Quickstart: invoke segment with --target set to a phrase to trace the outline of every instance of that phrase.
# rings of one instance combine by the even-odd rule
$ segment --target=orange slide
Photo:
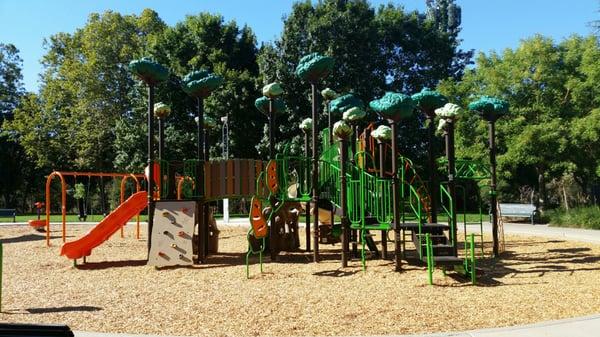
[[[70,259],[77,259],[91,254],[92,249],[98,246],[108,239],[118,230],[127,223],[128,220],[145,209],[147,205],[147,191],[141,191],[132,195],[86,234],[78,240],[65,243],[62,247],[60,254],[65,256]]]

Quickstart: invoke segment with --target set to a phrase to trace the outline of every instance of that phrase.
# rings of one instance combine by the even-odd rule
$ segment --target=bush
[[[563,209],[550,210],[545,212],[544,216],[547,216],[550,224],[550,226],[567,227],[591,229],[600,229],[600,207],[596,206],[590,206],[584,207],[573,208],[567,211]]]

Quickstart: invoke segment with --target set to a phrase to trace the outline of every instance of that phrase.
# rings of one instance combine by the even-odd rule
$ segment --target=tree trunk
[[[542,213],[545,207],[545,201],[547,200],[547,196],[545,184],[544,169],[542,168],[537,168],[538,179],[539,199],[538,198],[539,209]]]

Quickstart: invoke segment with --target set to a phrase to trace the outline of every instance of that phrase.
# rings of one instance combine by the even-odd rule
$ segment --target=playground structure
[[[45,219],[29,220],[29,225],[35,228],[44,228],[46,233],[46,245],[50,247],[50,225],[51,203],[51,185],[54,178],[58,178],[60,181],[61,201],[60,206],[61,210],[62,222],[61,226],[62,234],[62,243],[66,242],[66,237],[67,231],[66,226],[67,204],[67,177],[73,177],[76,184],[78,177],[87,177],[89,187],[91,177],[110,178],[121,178],[120,189],[120,200],[122,204],[125,200],[126,184],[128,180],[133,180],[135,184],[136,192],[141,191],[141,184],[140,179],[144,180],[144,175],[140,174],[124,173],[81,172],[61,171],[53,171],[48,176],[46,180],[45,191],[45,201],[44,205],[38,204],[40,209],[45,205]],[[136,238],[139,238],[140,228],[139,211],[136,217]],[[121,230],[121,237],[124,235],[122,228]]]
[[[177,161],[164,161],[164,120],[171,110],[162,103],[154,104],[154,85],[166,77],[167,70],[149,59],[134,60],[130,66],[133,72],[148,85],[148,165],[146,171],[146,191],[140,191],[138,177],[134,175],[138,192],[125,201],[121,195],[122,204],[83,238],[63,246],[63,255],[75,259],[89,255],[92,249],[107,239],[130,218],[148,207],[148,262],[154,266],[185,265],[204,262],[218,244],[218,233],[208,207],[214,201],[226,198],[251,198],[250,223],[246,261],[247,277],[251,255],[258,255],[261,269],[263,253],[269,253],[273,262],[281,251],[299,251],[298,222],[303,210],[306,218],[306,252],[311,251],[315,262],[319,261],[319,243],[341,243],[342,268],[354,258],[359,258],[364,271],[369,250],[372,257],[388,258],[388,232],[394,232],[394,250],[392,254],[396,271],[400,271],[403,260],[425,263],[428,267],[430,283],[435,266],[460,272],[475,282],[475,233],[467,234],[467,222],[465,217],[464,255],[459,256],[459,239],[457,235],[457,188],[455,179],[492,179],[490,196],[495,196],[495,162],[491,161],[490,175],[478,176],[482,168],[454,159],[453,127],[460,107],[451,104],[444,106],[445,98],[438,93],[426,89],[412,97],[388,92],[383,98],[370,102],[370,107],[380,115],[379,120],[360,130],[358,121],[366,116],[363,102],[351,94],[338,97],[326,89],[322,94],[328,104],[329,126],[322,131],[320,151],[316,125],[304,125],[305,141],[305,155],[292,155],[286,150],[275,154],[274,143],[275,116],[285,108],[279,96],[284,92],[278,84],[273,83],[263,88],[263,97],[256,100],[256,107],[269,118],[269,161],[240,159],[209,160],[203,100],[221,84],[221,78],[206,71],[193,71],[183,79],[183,90],[196,99],[197,143],[196,158]],[[417,108],[424,112],[432,125],[435,114],[439,114],[445,125],[446,160],[440,163],[447,167],[448,179],[438,183],[436,168],[430,170],[430,178],[425,181],[419,176],[412,162],[397,151],[396,125],[403,119],[409,118]],[[313,121],[318,117],[317,83],[330,72],[333,62],[327,57],[311,54],[301,60],[296,74],[311,85]],[[490,121],[495,121],[494,111],[483,98],[472,110],[484,112]],[[159,120],[158,160],[154,158],[154,116]],[[332,126],[331,111],[343,112],[345,121]],[[370,137],[387,122],[390,126],[387,137]],[[372,237],[381,232],[381,254]],[[48,177],[59,176],[64,185],[64,173],[56,172]],[[494,228],[494,255],[496,251],[497,224]],[[309,130],[312,134],[312,159],[309,148]],[[433,152],[429,151],[429,163],[435,165]],[[408,250],[406,242],[412,242],[414,249]],[[432,143],[433,132],[429,132],[428,143]],[[438,222],[438,210],[444,221]],[[479,237],[483,240],[480,220]],[[63,207],[63,241],[65,231]],[[332,139],[335,134],[339,142]]]

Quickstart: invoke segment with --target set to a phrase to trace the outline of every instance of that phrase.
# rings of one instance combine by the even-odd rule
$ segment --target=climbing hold
[[[166,254],[163,252],[158,252],[158,254],[160,257],[167,258],[167,254]]]
[[[172,248],[177,248],[177,244],[174,243],[172,244],[171,245]]]
[[[187,234],[183,231],[179,231],[178,234],[178,236],[183,237],[187,236],[185,235]]]
[[[163,234],[165,235],[169,235],[170,234],[169,231],[164,231]]]
[[[162,216],[165,217],[167,217],[171,214],[167,211],[163,211],[165,212],[162,212]]]

